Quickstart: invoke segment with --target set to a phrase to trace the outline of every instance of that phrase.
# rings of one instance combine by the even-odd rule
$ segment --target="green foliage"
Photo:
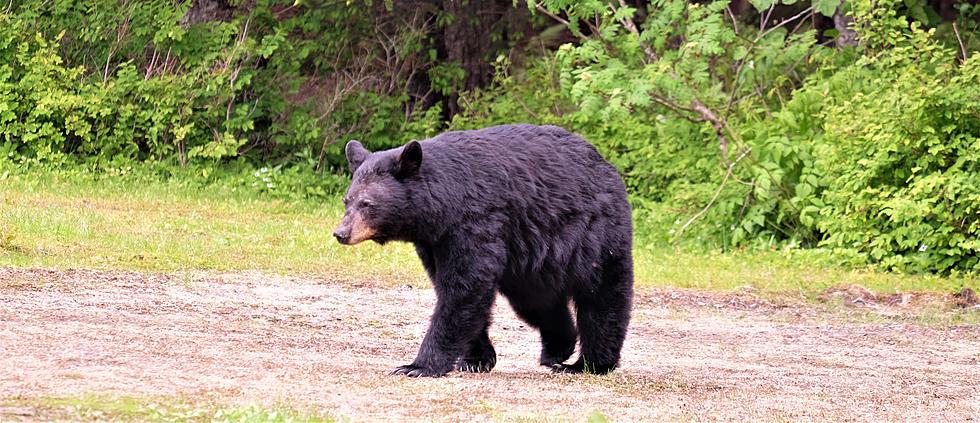
[[[975,56],[958,65],[954,52],[934,41],[930,33],[906,22],[867,5],[857,6],[859,22],[876,30],[868,35],[880,52],[840,72],[853,81],[856,87],[848,98],[840,98],[825,111],[825,142],[820,147],[816,171],[826,176],[827,186],[823,194],[826,205],[820,212],[818,227],[828,235],[823,243],[864,261],[878,262],[888,268],[906,271],[948,272],[953,270],[980,271],[980,114],[980,60]]]
[[[224,105],[247,85],[243,75],[227,66],[215,69],[225,45],[212,45],[204,54],[213,58],[185,73],[150,75],[148,70],[142,71],[131,61],[120,62],[110,78],[108,68],[100,75],[87,73],[85,66],[68,66],[60,53],[64,30],[52,39],[29,28],[23,15],[16,16],[0,13],[0,60],[6,63],[0,76],[0,97],[3,101],[0,134],[6,150],[17,154],[19,161],[61,163],[71,154],[98,160],[170,157],[175,151],[183,162],[189,157],[216,158],[235,155],[244,140],[242,133],[254,128],[244,108],[229,108]],[[234,53],[223,57],[225,65],[238,60]],[[230,37],[231,27],[227,25],[219,32]],[[82,40],[96,36],[83,31]],[[224,116],[220,124],[214,124],[218,116]]]
[[[631,191],[646,200],[668,203],[675,215],[659,219],[659,225],[675,220],[665,240],[693,239],[698,244],[742,245],[751,240],[782,241],[812,244],[816,237],[811,228],[800,224],[801,214],[813,191],[803,170],[813,161],[808,148],[820,131],[811,114],[819,99],[812,96],[795,101],[793,94],[806,77],[833,60],[848,60],[817,46],[815,31],[792,33],[785,27],[733,26],[725,16],[727,2],[701,4],[672,0],[653,1],[644,25],[636,29],[619,17],[633,13],[629,10],[594,9],[587,12],[600,19],[601,36],[578,45],[563,45],[557,52],[562,88],[578,106],[570,120],[576,128],[588,134],[624,173]],[[700,224],[689,227],[688,220],[708,204]],[[694,232],[690,238],[678,238],[685,232]],[[794,191],[803,177],[799,195]]]
[[[14,2],[0,14],[0,147],[21,163],[62,163],[77,159],[103,164],[119,160],[159,160],[212,165],[244,156],[253,161],[315,169],[343,169],[341,149],[347,138],[363,138],[371,148],[385,148],[435,132],[439,115],[424,109],[410,111],[404,74],[386,75],[387,81],[376,80],[371,67],[419,66],[424,46],[422,29],[408,25],[391,28],[378,24],[363,3],[351,2],[304,8],[287,1],[266,0],[242,5],[233,2],[229,18],[196,23],[185,21],[191,2],[157,1],[120,3],[112,0],[52,2],[29,0]],[[443,90],[456,90],[461,71],[444,65],[429,73],[442,75]]]
[[[589,414],[587,419],[588,423],[609,423],[610,419],[608,418],[598,410],[592,410]]]

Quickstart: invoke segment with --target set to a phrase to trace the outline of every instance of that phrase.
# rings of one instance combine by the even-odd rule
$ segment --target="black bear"
[[[437,301],[427,334],[413,363],[393,370],[393,374],[439,377],[452,370],[488,372],[496,365],[496,354],[488,335],[491,309],[498,291],[507,299],[519,317],[541,332],[542,349],[539,363],[559,372],[605,374],[617,367],[630,316],[633,288],[631,211],[624,185],[616,170],[587,141],[556,126],[504,125],[477,130],[448,132],[420,142],[413,140],[402,147],[371,153],[355,140],[346,145],[346,155],[354,178],[344,198],[346,212],[334,235],[340,243],[351,245],[367,240],[412,242],[435,289]],[[564,364],[574,351],[577,336],[580,340],[580,358],[572,364]],[[574,322],[568,304],[573,301],[576,315]]]

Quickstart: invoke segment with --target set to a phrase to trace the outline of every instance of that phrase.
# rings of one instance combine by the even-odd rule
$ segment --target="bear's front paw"
[[[404,375],[410,377],[442,377],[449,371],[442,371],[425,367],[411,364],[398,367],[391,372],[391,375]]]
[[[616,365],[585,364],[581,359],[572,364],[556,364],[551,367],[553,373],[574,374],[580,374],[585,373],[589,374],[602,375],[612,372],[616,367]]]
[[[495,358],[474,359],[470,358],[463,358],[458,362],[457,369],[460,371],[478,373],[483,373],[490,372],[495,365]]]

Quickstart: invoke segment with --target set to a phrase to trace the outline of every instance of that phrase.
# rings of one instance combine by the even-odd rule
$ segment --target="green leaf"
[[[775,4],[776,0],[750,0],[750,3],[759,11],[765,11],[771,7]]]
[[[833,16],[837,8],[841,2],[840,0],[814,0],[812,4],[816,12],[828,17]]]
[[[748,52],[747,48],[743,46],[737,46],[733,54],[733,58],[736,60],[741,60],[745,58]]]

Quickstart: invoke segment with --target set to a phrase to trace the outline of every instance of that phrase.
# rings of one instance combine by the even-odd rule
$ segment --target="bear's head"
[[[407,240],[408,230],[412,220],[408,217],[415,211],[410,203],[410,185],[419,172],[422,164],[422,148],[420,142],[412,141],[400,148],[371,153],[357,140],[350,140],[346,146],[345,151],[353,176],[351,184],[344,197],[345,213],[341,222],[333,234],[340,244],[353,245],[370,239],[382,244],[390,240]]]

